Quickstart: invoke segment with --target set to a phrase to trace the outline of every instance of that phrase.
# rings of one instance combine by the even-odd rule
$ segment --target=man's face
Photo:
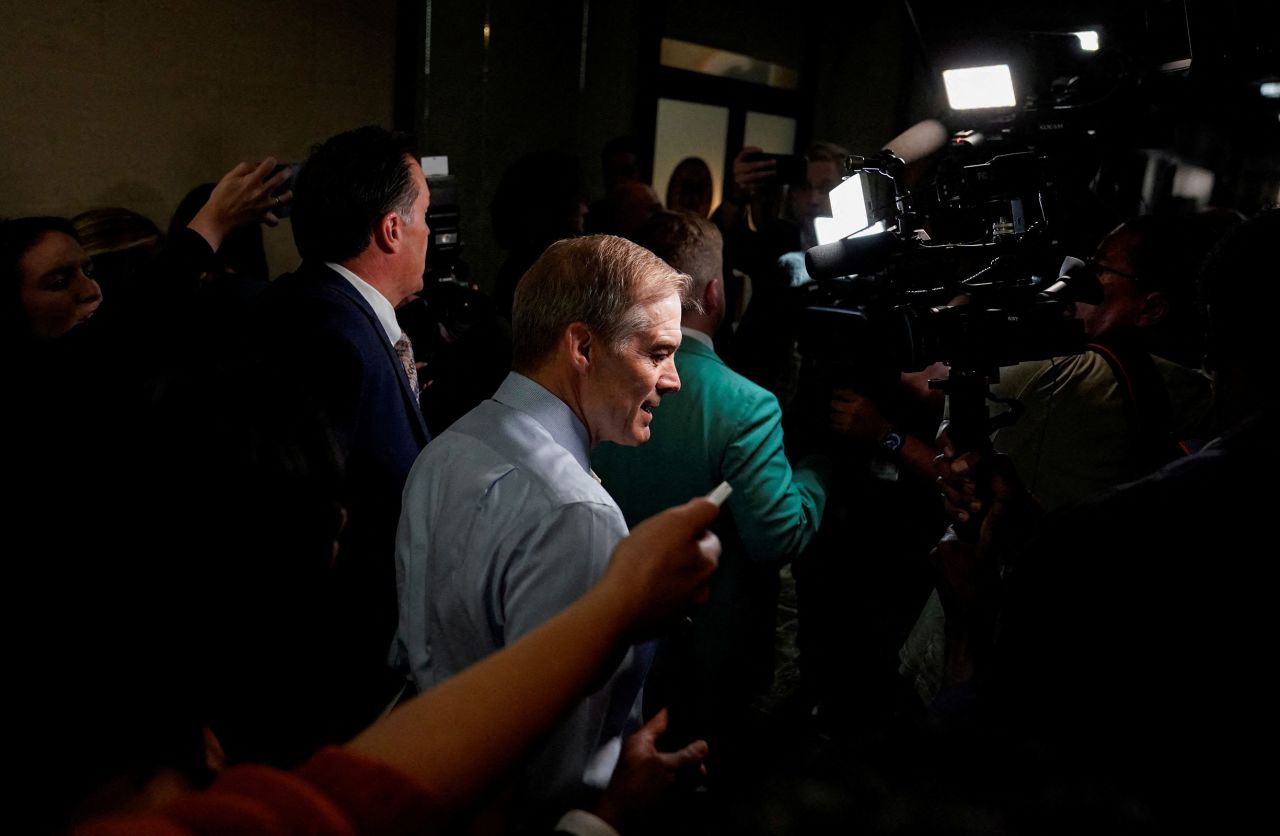
[[[634,238],[637,232],[649,219],[662,210],[662,206],[657,194],[651,186],[638,182],[622,184],[615,191],[614,197],[617,202],[617,213],[615,234],[627,238]]]
[[[1122,274],[1134,274],[1132,255],[1137,243],[1136,236],[1122,228],[1104,239],[1095,256],[1099,280],[1103,289],[1103,299],[1100,304],[1076,303],[1076,318],[1083,321],[1087,339],[1096,339],[1118,328],[1135,326],[1143,309],[1147,294],[1136,282]]]
[[[606,189],[610,189],[621,183],[640,180],[640,171],[638,158],[633,152],[627,151],[615,152],[605,165],[605,179]]]
[[[807,175],[805,184],[793,186],[790,192],[793,212],[798,219],[811,221],[815,217],[829,217],[831,213],[829,194],[831,190],[841,183],[840,173],[835,162],[828,160],[810,160],[807,164]]]
[[[411,161],[409,165],[418,191],[408,222],[404,227],[406,239],[403,260],[402,286],[405,298],[422,290],[430,232],[426,214],[430,204],[430,191],[424,174],[417,161]]]
[[[20,259],[18,264],[20,277],[19,297],[32,334],[39,339],[51,339],[63,336],[92,315],[102,301],[101,288],[91,276],[92,268],[91,261],[79,243],[69,235],[51,230],[42,234]]]
[[[681,341],[681,308],[679,295],[673,294],[642,309],[650,326],[628,337],[619,353],[600,341],[594,344],[582,400],[583,415],[593,447],[601,441],[610,441],[627,446],[636,446],[649,440],[652,410],[657,408],[664,394],[679,391],[680,383],[673,357]]]

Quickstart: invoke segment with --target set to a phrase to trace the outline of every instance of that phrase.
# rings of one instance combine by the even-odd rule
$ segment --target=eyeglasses
[[[1109,265],[1094,259],[1088,259],[1084,262],[1086,269],[1092,271],[1096,278],[1100,279],[1103,273],[1111,273],[1136,282],[1140,281],[1139,277],[1135,274],[1119,270]]]

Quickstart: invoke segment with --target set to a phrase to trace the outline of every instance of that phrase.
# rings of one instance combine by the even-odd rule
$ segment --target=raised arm
[[[251,223],[263,223],[269,226],[277,225],[279,220],[274,210],[292,199],[292,191],[273,197],[272,192],[283,184],[290,175],[287,169],[271,174],[277,162],[273,157],[267,157],[256,165],[246,162],[239,163],[224,175],[215,186],[209,199],[192,220],[188,227],[201,235],[214,251],[218,250],[225,236],[237,227]]]

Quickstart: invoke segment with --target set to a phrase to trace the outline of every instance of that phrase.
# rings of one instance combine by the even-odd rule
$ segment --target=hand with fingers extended
[[[734,183],[740,194],[745,197],[749,197],[753,195],[758,186],[776,177],[776,162],[773,158],[759,159],[752,159],[753,155],[762,154],[762,148],[755,146],[745,146],[735,157],[733,163],[733,173]]]
[[[670,621],[693,605],[705,601],[708,592],[707,583],[716,567],[720,551],[720,541],[709,529],[719,513],[719,507],[701,497],[653,516],[632,529],[629,536],[619,543],[598,587],[600,593],[617,598],[620,605],[632,614],[629,621],[637,635],[650,635],[663,629]]]
[[[596,807],[595,814],[617,829],[622,829],[626,822],[634,820],[659,803],[674,785],[680,772],[693,768],[705,770],[703,764],[708,752],[708,744],[700,739],[674,752],[660,752],[657,748],[657,741],[666,730],[669,720],[665,707],[640,729],[625,740],[619,762],[608,786]]]
[[[290,176],[290,169],[286,168],[272,175],[277,163],[275,157],[268,157],[257,164],[242,161],[225,174],[215,186],[209,199],[192,220],[189,227],[204,237],[215,251],[220,247],[225,236],[235,228],[252,223],[263,223],[269,226],[276,226],[280,221],[276,210],[293,199],[292,191],[273,196],[273,192],[284,184]]]

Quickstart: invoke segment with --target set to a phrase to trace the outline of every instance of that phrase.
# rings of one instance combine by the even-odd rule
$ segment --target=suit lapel
[[[400,360],[383,327],[381,322],[369,303],[343,276],[326,267],[320,269],[325,284],[344,297],[360,311],[368,322],[374,339],[381,346],[388,361],[394,365],[398,372],[397,376],[402,394],[410,411],[413,415],[424,445],[430,438],[429,432],[422,414],[419,402],[410,388],[408,379]]]

